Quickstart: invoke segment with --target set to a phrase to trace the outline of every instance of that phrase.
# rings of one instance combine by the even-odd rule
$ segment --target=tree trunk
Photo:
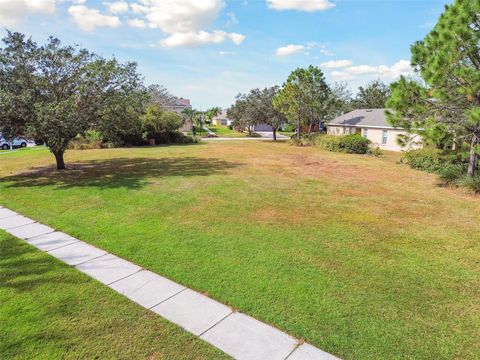
[[[476,146],[477,146],[479,142],[478,138],[476,134],[473,134],[471,144],[469,162],[467,174],[468,177],[473,177],[475,174],[477,163],[478,155],[476,151]]]
[[[309,125],[308,134],[311,134],[312,130],[312,122],[310,121]]]
[[[276,141],[276,128],[272,128],[273,132],[273,141]]]
[[[64,152],[63,150],[61,151],[57,151],[53,152],[54,155],[56,160],[57,170],[64,170],[65,168],[64,156]]]
[[[252,130],[250,125],[247,126],[248,131],[248,135],[251,136],[252,134]]]
[[[296,133],[297,137],[296,135],[298,141],[300,141],[300,118],[297,118],[297,135]]]

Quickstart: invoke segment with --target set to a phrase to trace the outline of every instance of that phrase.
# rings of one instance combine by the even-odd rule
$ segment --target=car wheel
[[[26,142],[22,142],[21,145],[22,149],[23,148],[27,146],[27,143]]]
[[[3,144],[2,146],[2,150],[8,150],[10,148],[8,144]]]

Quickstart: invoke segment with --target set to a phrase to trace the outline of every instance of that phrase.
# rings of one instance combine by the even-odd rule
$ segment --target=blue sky
[[[292,70],[312,64],[321,67],[330,83],[341,81],[348,83],[353,92],[361,85],[378,78],[388,82],[395,80],[399,75],[412,73],[408,61],[410,57],[409,47],[415,41],[421,39],[432,27],[447,2],[436,0],[393,0],[387,1],[335,0],[106,0],[0,0],[0,26],[26,33],[41,43],[50,35],[58,36],[65,44],[78,44],[105,56],[115,56],[122,61],[136,61],[147,83],[163,83],[174,95],[190,98],[194,107],[202,109],[212,106],[229,107],[238,92],[246,92],[252,88],[281,84]]]

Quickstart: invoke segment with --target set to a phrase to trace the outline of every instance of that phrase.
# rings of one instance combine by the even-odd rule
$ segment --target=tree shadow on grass
[[[103,189],[114,188],[140,189],[157,178],[174,177],[209,176],[222,173],[229,169],[241,166],[239,162],[229,162],[213,158],[181,157],[183,158],[164,158],[160,159],[144,158],[119,158],[103,160],[92,160],[72,163],[67,165],[67,170],[59,171],[55,170],[51,167],[35,168],[27,172],[17,174],[3,178],[2,182],[6,183],[5,188],[15,188],[41,186],[55,186],[60,189],[75,187],[94,187]]]
[[[3,288],[10,288],[19,291],[33,291],[36,287],[46,283],[60,284],[66,282],[70,283],[79,281],[69,276],[65,276],[57,271],[59,264],[55,264],[54,259],[45,254],[39,254],[39,251],[25,243],[16,239],[12,236],[6,235],[4,239],[0,239],[0,253],[2,254],[0,258],[0,290]]]

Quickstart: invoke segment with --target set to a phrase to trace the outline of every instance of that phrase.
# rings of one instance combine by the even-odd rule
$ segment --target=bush
[[[381,156],[384,154],[378,146],[372,146],[370,145],[367,153],[370,155],[377,157]]]
[[[472,192],[476,194],[480,194],[480,175],[478,175],[473,177],[469,177],[465,176],[458,180],[458,185],[466,188]]]
[[[317,138],[317,144],[322,148],[329,151],[350,153],[361,154],[367,154],[369,151],[370,141],[358,134],[354,134],[350,135],[342,136],[326,135],[322,135]]]
[[[402,160],[412,168],[429,172],[437,172],[441,170],[446,164],[446,160],[442,158],[441,151],[437,149],[426,148],[422,149],[412,150],[405,152]]]
[[[158,133],[155,137],[155,142],[158,144],[187,144],[198,143],[202,140],[200,136],[193,135],[195,136],[185,135],[178,131],[173,131],[175,132],[171,132],[159,134]]]
[[[350,153],[361,154],[365,154],[369,151],[370,140],[367,139],[358,134],[354,134],[341,137],[341,147],[345,153]]]
[[[459,164],[455,165],[448,165],[443,168],[439,171],[439,178],[445,183],[449,185],[455,185],[460,178],[464,175],[465,169],[463,165],[457,165]]]
[[[322,136],[318,133],[311,133],[309,134],[304,134],[299,138],[301,139],[297,139],[296,134],[292,135],[290,140],[289,141],[290,145],[301,146],[312,146],[317,144],[318,143],[318,139]]]
[[[456,153],[454,152],[446,152],[438,149],[430,148],[425,148],[423,149],[411,150],[404,153],[402,161],[408,164],[412,168],[434,173],[434,172],[438,173],[448,166],[455,165],[466,167],[468,163],[468,158],[465,153],[461,152]]]
[[[152,138],[159,139],[164,137],[168,137],[177,132],[177,130],[181,127],[182,121],[181,117],[174,112],[163,109],[160,105],[152,103],[147,105],[145,114],[140,117],[145,137],[147,140]]]
[[[99,149],[103,147],[102,134],[98,131],[94,130],[90,130],[86,132],[85,136],[78,135],[70,141],[68,148],[76,150],[95,149]]]

